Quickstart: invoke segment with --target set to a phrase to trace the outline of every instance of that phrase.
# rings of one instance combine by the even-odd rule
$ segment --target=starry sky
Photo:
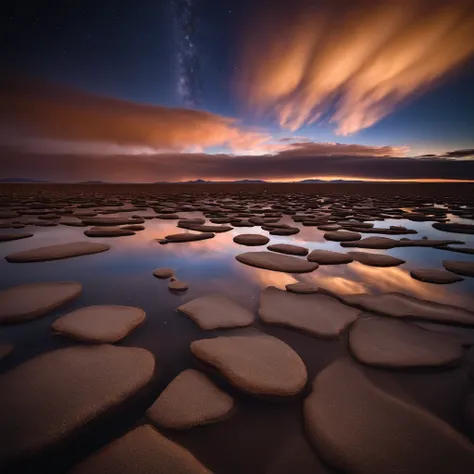
[[[399,180],[474,179],[474,2],[467,0],[385,0],[219,0],[138,0],[132,1],[50,0],[9,2],[2,6],[0,33],[1,86],[0,91],[0,178],[20,177],[62,181],[100,180],[133,182],[199,179],[227,180],[248,179],[283,180],[349,178]]]

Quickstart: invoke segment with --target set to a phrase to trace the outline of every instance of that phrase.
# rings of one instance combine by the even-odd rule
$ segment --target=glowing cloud
[[[347,135],[371,126],[391,112],[401,103],[415,94],[426,90],[433,82],[452,70],[474,54],[474,4],[469,0],[453,0],[449,3],[433,0],[354,0],[350,2],[334,0],[327,6],[315,8],[309,0],[295,0],[289,8],[280,8],[271,1],[262,15],[254,15],[254,24],[245,31],[251,31],[243,42],[241,72],[238,83],[242,99],[259,114],[273,113],[282,127],[294,131],[304,125],[325,119],[336,125],[336,134]]]
[[[30,144],[36,144],[36,149],[45,148],[49,153],[114,154],[151,154],[174,151],[201,152],[207,147],[220,146],[235,151],[252,149],[259,146],[271,137],[267,134],[261,133],[241,127],[237,120],[204,111],[164,107],[130,102],[114,98],[98,96],[59,85],[46,83],[41,81],[17,78],[5,78],[0,85],[0,139],[4,144],[13,145],[14,140],[24,147]]]

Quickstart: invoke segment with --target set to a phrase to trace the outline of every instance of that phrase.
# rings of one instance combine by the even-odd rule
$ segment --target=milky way
[[[194,0],[174,0],[173,4],[174,8],[174,16],[175,32],[177,48],[176,56],[177,68],[177,94],[183,105],[187,107],[195,107],[199,105],[201,96],[200,81],[199,77],[200,71],[199,57],[196,42],[197,15]]]

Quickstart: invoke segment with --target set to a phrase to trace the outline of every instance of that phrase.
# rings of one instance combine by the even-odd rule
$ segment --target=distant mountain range
[[[234,181],[210,181],[200,179],[196,180],[192,180],[181,183],[188,184],[223,184],[227,183],[234,184],[261,184],[265,183],[268,184],[272,184],[272,181],[256,180],[251,180],[247,179]],[[341,180],[343,179],[334,180],[308,179],[303,180],[292,182],[293,181],[283,182],[279,182],[282,183],[312,184],[333,183],[359,183],[364,181],[358,180]],[[166,183],[168,182],[163,181],[158,183],[162,184]]]
[[[256,180],[247,179],[232,181],[217,181],[198,179],[196,180],[191,180],[183,182],[179,181],[175,182],[167,181],[159,181],[152,184],[265,184],[272,184],[272,182],[255,179]],[[308,184],[337,183],[359,183],[364,181],[356,180],[335,180],[308,179],[294,182],[289,181],[285,183]],[[0,183],[53,183],[55,182],[26,178],[4,178],[0,179]],[[96,180],[89,181],[76,182],[75,184],[129,184],[127,183],[118,183]]]
[[[14,178],[4,178],[0,179],[1,184],[2,183],[46,183],[49,181],[40,180],[25,178],[18,178],[12,177]]]

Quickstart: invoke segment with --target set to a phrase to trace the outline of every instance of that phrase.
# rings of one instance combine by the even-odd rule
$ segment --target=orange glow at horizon
[[[281,179],[274,179],[267,181],[276,183],[281,182],[297,182],[303,180],[313,179],[317,179],[329,182],[335,180],[344,180],[348,181],[353,180],[368,182],[402,182],[425,183],[441,183],[446,182],[473,183],[474,180],[465,180],[443,179],[393,179],[371,178],[339,176],[326,176],[322,177],[297,177]]]
[[[255,15],[254,24],[244,41],[241,70],[238,82],[241,96],[251,109],[262,115],[269,113],[275,115],[281,127],[293,131],[324,118],[335,124],[337,134],[348,135],[371,126],[393,111],[398,105],[414,95],[424,91],[435,81],[454,69],[474,54],[474,6],[470,0],[454,0],[448,4],[442,2],[417,0],[391,0],[379,1],[355,0],[348,6],[335,0],[325,9],[316,11],[309,1],[299,0],[286,14],[270,6],[263,16]]]

